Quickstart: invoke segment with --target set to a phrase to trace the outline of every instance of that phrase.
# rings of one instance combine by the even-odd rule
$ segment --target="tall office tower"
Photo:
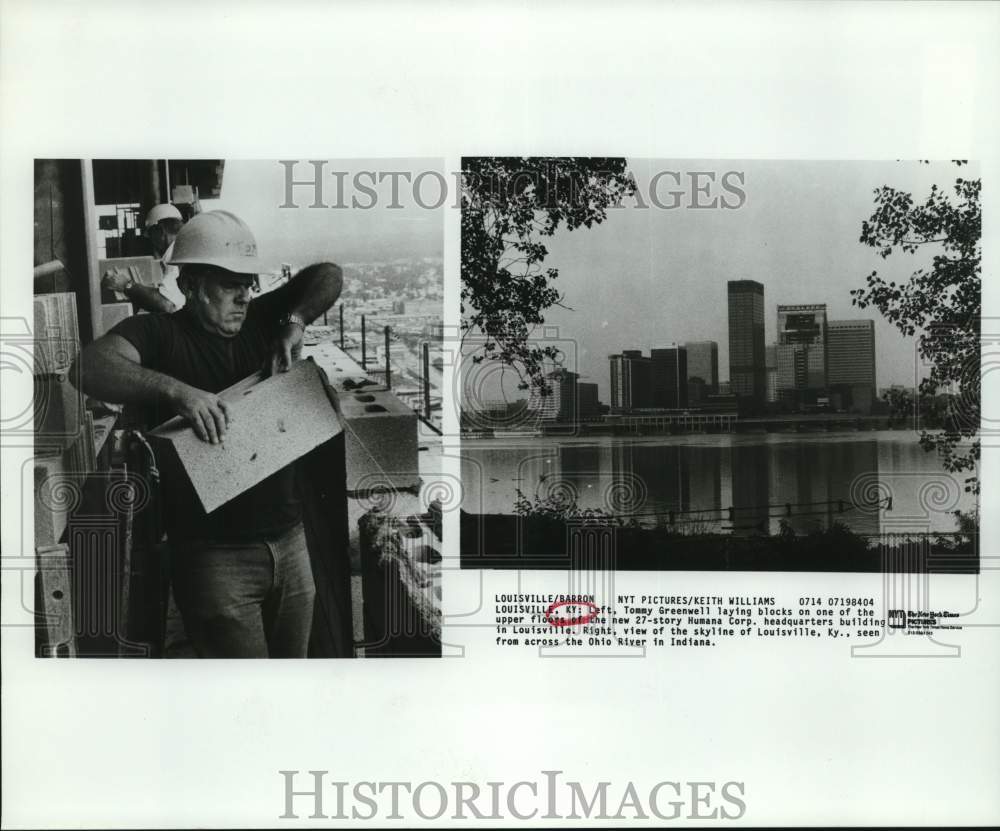
[[[613,409],[625,410],[653,407],[652,378],[652,363],[649,357],[643,357],[640,350],[623,350],[622,353],[609,356],[611,380],[611,405]]]
[[[577,388],[578,374],[564,369],[557,369],[546,376],[552,393],[543,397],[536,388],[532,389],[528,405],[529,410],[540,419],[546,421],[575,422],[578,410],[577,397]]]
[[[577,403],[578,416],[581,421],[599,416],[600,414],[600,403],[598,393],[598,386],[596,383],[578,382],[577,387],[578,405]]]
[[[675,346],[669,348],[652,349],[650,353],[652,389],[652,407],[664,409],[676,409],[686,407],[688,403],[687,386],[687,352],[683,347]]]
[[[739,398],[751,399],[758,404],[764,401],[766,380],[764,330],[764,285],[752,280],[735,280],[727,283],[730,374],[731,392]]]
[[[778,347],[776,344],[766,345],[765,352],[766,390],[766,402],[771,403],[778,401],[778,386],[777,353]]]
[[[629,363],[625,353],[609,355],[610,367],[610,404],[612,408],[618,410],[625,409],[630,406],[631,398],[631,373]]]
[[[777,305],[777,367],[779,396],[800,398],[808,392],[813,394],[827,389],[827,368],[826,357],[827,325],[825,304]]]
[[[869,413],[875,396],[876,372],[875,337],[874,320],[830,320],[827,325],[827,357],[828,385],[841,396],[844,408]]]
[[[775,358],[775,377],[776,397],[781,400],[792,401],[796,399],[800,391],[806,388],[807,375],[804,361],[805,353],[797,351],[793,344],[774,344]]]
[[[718,344],[714,341],[698,341],[681,344],[687,353],[687,380],[690,381],[695,378],[700,378],[709,394],[714,394],[718,392]]]

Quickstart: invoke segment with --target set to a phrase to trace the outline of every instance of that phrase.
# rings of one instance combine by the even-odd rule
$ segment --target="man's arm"
[[[130,301],[143,310],[155,313],[171,313],[177,310],[174,303],[160,293],[157,288],[149,287],[139,283],[135,283],[123,292]]]
[[[134,304],[145,311],[152,312],[172,313],[177,310],[175,304],[159,292],[157,288],[147,286],[131,280],[127,270],[117,267],[108,270],[102,279],[102,286],[108,289],[121,292]]]
[[[193,387],[162,373],[142,366],[138,350],[124,337],[111,333],[96,340],[84,348],[76,360],[70,377],[80,377],[82,391],[89,396],[114,403],[131,404],[165,404],[187,420],[201,439],[215,444],[223,440],[229,417],[225,403],[215,395]]]
[[[336,264],[326,262],[315,264],[302,269],[285,284],[270,293],[273,303],[284,313],[299,315],[307,324],[312,322],[335,303],[340,295],[343,284],[342,269]]]
[[[340,295],[343,284],[342,268],[332,263],[319,263],[304,268],[283,286],[273,291],[265,298],[279,318],[286,314],[298,316],[306,324],[311,323],[336,302]],[[278,330],[267,369],[272,373],[286,371],[290,367],[292,359],[292,349],[300,343],[304,328],[294,323],[290,323]]]

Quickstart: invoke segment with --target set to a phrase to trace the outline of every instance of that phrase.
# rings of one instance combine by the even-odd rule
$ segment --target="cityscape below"
[[[582,381],[578,373],[561,366],[546,374],[546,388],[533,387],[527,399],[466,402],[462,426],[468,431],[508,428],[520,432],[584,426],[591,432],[610,431],[647,432],[730,431],[740,422],[758,421],[765,428],[777,418],[797,422],[808,416],[858,418],[887,415],[887,405],[877,397],[875,323],[872,319],[829,320],[826,303],[777,305],[777,342],[765,344],[765,286],[755,280],[732,280],[727,285],[730,379],[719,380],[719,344],[713,340],[678,342],[644,352],[630,347],[610,356],[611,402],[600,402],[596,383]]]

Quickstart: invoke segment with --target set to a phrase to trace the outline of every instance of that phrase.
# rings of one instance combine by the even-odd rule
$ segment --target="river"
[[[947,474],[935,453],[923,451],[912,431],[874,431],[819,434],[708,434],[622,439],[483,439],[463,442],[463,510],[474,513],[512,513],[519,489],[528,499],[573,502],[581,509],[599,509],[620,516],[631,516],[644,525],[669,523],[692,532],[778,533],[782,520],[799,534],[840,522],[860,534],[935,532],[956,531],[955,510],[971,511],[976,498],[964,491],[965,474]]]

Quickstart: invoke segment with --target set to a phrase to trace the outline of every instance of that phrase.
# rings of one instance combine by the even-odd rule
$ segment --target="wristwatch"
[[[304,320],[299,315],[292,313],[288,313],[279,318],[278,325],[282,327],[294,324],[299,326],[304,330],[306,325]]]

